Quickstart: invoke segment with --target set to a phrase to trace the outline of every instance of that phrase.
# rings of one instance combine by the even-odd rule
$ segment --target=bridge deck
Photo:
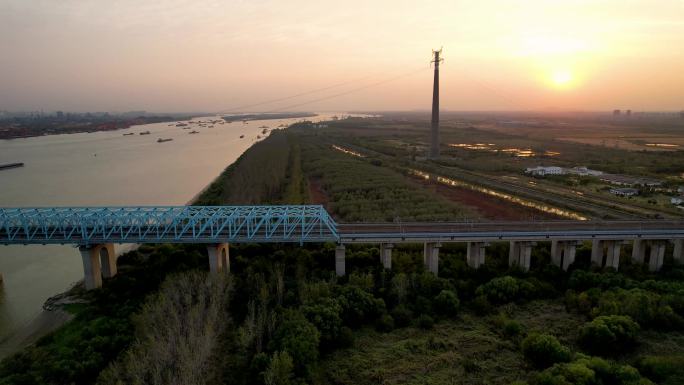
[[[664,239],[684,238],[684,221],[635,221],[545,221],[523,222],[459,222],[437,223],[372,223],[338,224],[338,230],[341,242],[346,243],[381,242],[451,241],[473,241],[520,240],[541,241],[553,238],[558,240],[605,239],[633,239],[637,238]]]
[[[317,242],[363,243],[394,242],[530,240],[633,239],[637,238],[660,239],[684,239],[684,221],[566,221],[498,222],[420,223],[373,223],[337,224],[320,204],[299,206],[178,206],[162,207],[0,208],[0,244],[75,244],[84,245],[98,243],[168,243]]]

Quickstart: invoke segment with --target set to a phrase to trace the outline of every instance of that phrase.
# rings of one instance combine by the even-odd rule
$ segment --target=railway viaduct
[[[661,269],[668,242],[674,243],[673,256],[678,263],[684,263],[684,221],[560,221],[504,222],[414,223],[389,223],[337,224],[321,205],[303,205],[299,206],[191,206],[0,208],[0,245],[54,244],[72,244],[77,246],[83,260],[84,280],[87,289],[100,288],[103,279],[117,274],[115,244],[168,243],[203,243],[207,245],[210,269],[214,272],[230,271],[229,243],[309,243],[336,242],[335,263],[337,276],[345,275],[345,244],[379,244],[381,264],[391,270],[393,245],[405,243],[423,243],[425,269],[438,274],[440,249],[444,243],[467,243],[467,264],[475,269],[484,264],[487,246],[492,242],[509,242],[509,264],[526,271],[530,268],[532,248],[539,242],[551,242],[551,262],[565,271],[574,262],[577,244],[587,240],[592,242],[592,264],[618,269],[621,245],[632,243],[632,259],[638,263],[647,263],[651,272]]]

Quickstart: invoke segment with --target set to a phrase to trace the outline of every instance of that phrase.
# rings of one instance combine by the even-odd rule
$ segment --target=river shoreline
[[[63,308],[64,304],[78,303],[79,293],[82,289],[83,283],[82,279],[68,289],[51,297],[46,300],[40,313],[33,319],[26,324],[4,338],[0,342],[0,360],[12,355],[29,346],[35,343],[41,338],[58,329],[73,319],[74,315],[70,313]],[[219,178],[221,174],[219,174],[189,200],[185,205],[191,205]],[[131,245],[120,245],[117,251],[117,258],[124,254],[137,249],[141,245],[137,244]],[[2,283],[2,277],[0,274],[0,286]]]
[[[141,117],[130,119],[115,120],[95,123],[88,125],[83,125],[72,123],[72,126],[64,126],[57,128],[49,126],[55,122],[48,122],[45,127],[35,128],[10,126],[6,127],[0,121],[0,128],[5,128],[5,131],[0,130],[0,140],[11,140],[22,139],[46,136],[102,132],[123,130],[128,129],[134,126],[159,123],[164,123],[184,121],[190,120],[201,115],[184,115],[180,116],[157,116]]]
[[[0,141],[0,161],[10,161],[22,154],[32,162],[30,172],[9,171],[3,175],[7,188],[0,193],[0,197],[7,206],[100,206],[105,205],[138,206],[192,204],[233,164],[263,135],[256,121],[248,126],[238,122],[211,129],[206,128],[201,135],[188,136],[179,128],[160,123],[134,127],[138,129],[149,129],[165,136],[176,137],[179,143],[169,151],[169,147],[161,147],[136,136],[122,138],[120,134],[102,132],[86,135],[65,136],[53,135],[21,141]],[[68,312],[44,310],[45,299],[55,297],[55,293],[66,293],[70,283],[83,280],[81,259],[71,246],[48,245],[44,246],[11,246],[0,250],[0,273],[4,275],[4,297],[0,305],[0,358],[20,350],[62,326],[72,318]],[[285,119],[277,122],[275,129],[296,123],[296,119]],[[129,245],[128,247],[116,246],[117,256],[138,246]],[[331,119],[332,114],[317,114],[315,121]],[[41,180],[41,188],[36,188],[35,180]],[[250,140],[237,139],[241,135],[246,135]],[[141,188],[130,189],[133,184]]]
[[[74,315],[61,308],[56,308],[53,310],[43,310],[32,320],[27,324],[8,336],[0,342],[0,360],[5,358],[35,343],[44,336],[58,329],[69,321],[73,319]]]

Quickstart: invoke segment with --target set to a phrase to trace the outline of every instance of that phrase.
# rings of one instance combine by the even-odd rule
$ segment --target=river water
[[[0,164],[24,162],[26,167],[0,171],[0,207],[42,206],[161,205],[183,205],[189,201],[255,142],[265,126],[273,129],[282,124],[288,125],[303,119],[270,120],[216,124],[211,128],[192,124],[189,130],[167,123],[146,124],[116,131],[59,135],[0,141]],[[0,290],[0,343],[39,315],[42,305],[47,298],[65,290],[82,278],[83,273],[80,253],[72,246],[47,245],[43,246],[0,246],[0,272],[4,280]],[[329,120],[335,113],[323,113],[307,119],[313,121]],[[170,142],[157,143],[157,138],[173,138]],[[192,121],[219,119],[218,117],[203,117]],[[193,135],[188,134],[193,129],[201,132]],[[138,135],[143,131],[150,131],[150,135]]]

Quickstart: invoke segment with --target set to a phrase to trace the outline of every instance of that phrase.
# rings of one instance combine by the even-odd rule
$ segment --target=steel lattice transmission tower
[[[433,50],[434,59],[430,62],[434,63],[434,73],[433,92],[432,107],[431,130],[431,139],[430,148],[428,156],[429,159],[438,159],[440,154],[439,147],[439,64],[445,59],[441,58],[442,48],[438,50]]]

